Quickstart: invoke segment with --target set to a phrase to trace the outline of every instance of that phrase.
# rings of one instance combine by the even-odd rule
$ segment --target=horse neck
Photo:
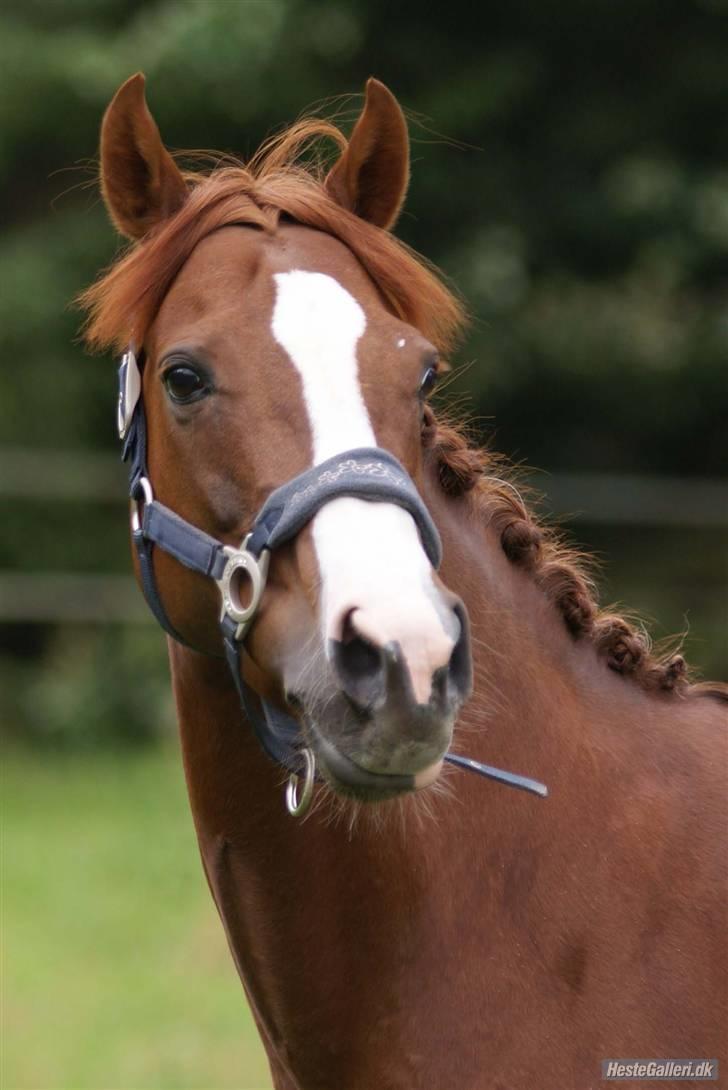
[[[575,647],[559,616],[527,575],[511,565],[470,500],[452,501],[435,492],[427,498],[444,540],[443,580],[468,605],[473,633],[475,691],[456,729],[454,748],[483,761],[546,780],[559,807],[449,768],[443,796],[410,797],[363,813],[352,826],[347,817],[332,821],[331,799],[301,823],[287,816],[283,798],[284,773],[264,756],[243,717],[224,661],[206,658],[174,643],[169,647],[189,793],[205,871],[260,1030],[275,1068],[305,1070],[308,1063],[330,1067],[328,1082],[314,1076],[300,1085],[344,1085],[352,1073],[338,1072],[336,1057],[322,1054],[311,1042],[361,1037],[363,1051],[372,1017],[387,1027],[387,1047],[395,1054],[420,1018],[426,1038],[430,1015],[419,983],[434,971],[449,973],[448,950],[463,939],[460,918],[453,918],[453,889],[463,918],[486,912],[496,935],[517,925],[521,878],[527,882],[534,853],[569,852],[574,783],[587,792],[590,762],[569,779],[585,717],[584,692],[594,712],[606,714],[609,694],[600,692],[599,681],[607,672],[589,649]],[[503,874],[510,861],[518,861],[513,897],[490,897],[491,876]],[[434,821],[422,809],[423,800],[434,812]],[[363,1076],[356,1086],[377,1084]],[[372,964],[387,968],[373,977]],[[411,1085],[405,1072],[397,1085]],[[454,1012],[451,1033],[459,1033]]]
[[[584,886],[606,826],[611,830],[612,852],[630,874],[652,868],[654,847],[672,818],[675,797],[662,797],[649,777],[668,775],[687,785],[697,776],[692,731],[673,730],[686,708],[642,692],[635,683],[611,674],[588,641],[573,640],[556,610],[528,574],[510,563],[471,500],[448,500],[434,487],[426,498],[444,539],[443,579],[468,605],[474,637],[475,691],[456,728],[454,748],[483,761],[543,779],[552,793],[547,802],[450,768],[445,793],[411,797],[364,812],[355,823],[332,819],[326,801],[303,822],[290,819],[283,805],[284,774],[264,756],[242,716],[225,664],[172,644],[170,651],[189,791],[205,871],[280,1088],[368,1088],[385,1084],[396,1088],[421,1085],[417,1057],[426,1056],[432,1085],[479,1085],[482,1052],[472,1046],[488,1030],[496,1041],[513,1043],[512,1062],[521,1062],[522,1037],[511,1032],[515,1014],[529,1025],[542,1025],[544,988],[579,992],[586,950],[593,959],[590,972],[607,977],[636,913],[633,901],[617,882],[612,897]],[[563,1008],[553,1005],[542,1042],[563,1032]],[[539,991],[524,966],[556,967]],[[625,1008],[627,1041],[634,1015],[646,1002],[635,994]],[[688,821],[695,805],[689,785],[677,821]],[[615,961],[613,988],[620,994],[624,963]],[[455,1048],[432,1047],[442,1040],[456,1042]],[[637,917],[636,927],[648,928],[649,919]],[[540,1043],[534,1069],[541,1071]]]

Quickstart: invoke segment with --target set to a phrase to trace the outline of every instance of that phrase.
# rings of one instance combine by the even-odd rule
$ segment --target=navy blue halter
[[[239,549],[227,546],[186,521],[155,499],[148,474],[146,420],[141,392],[141,374],[132,348],[124,354],[119,370],[118,430],[123,443],[122,459],[129,462],[130,495],[132,500],[132,538],[138,561],[143,595],[160,625],[175,641],[191,646],[169,621],[158,591],[153,568],[153,548],[157,546],[187,567],[216,581],[221,593],[222,609],[220,623],[225,656],[245,715],[265,751],[274,761],[298,775],[303,767],[299,725],[294,718],[257,695],[242,678],[240,655],[243,642],[263,594],[270,552],[294,538],[325,504],[342,495],[394,503],[408,511],[416,523],[423,547],[434,568],[438,568],[441,558],[440,536],[411,478],[393,454],[379,448],[359,448],[342,453],[301,473],[270,494]],[[534,780],[497,769],[451,753],[444,755],[448,762],[515,787],[545,796],[548,789]],[[251,596],[244,606],[236,596],[236,574],[242,570],[250,583]],[[414,786],[412,776],[386,776],[388,787],[405,789]],[[382,778],[366,772],[374,783]]]

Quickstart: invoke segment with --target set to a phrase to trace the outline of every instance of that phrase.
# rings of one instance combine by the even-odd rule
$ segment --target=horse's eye
[[[177,365],[168,369],[163,376],[163,381],[168,394],[175,403],[184,404],[199,399],[209,391],[208,385],[202,376],[191,366],[183,365]]]
[[[434,389],[438,380],[438,372],[436,367],[432,366],[427,369],[424,375],[420,387],[420,396],[424,398],[428,396]]]

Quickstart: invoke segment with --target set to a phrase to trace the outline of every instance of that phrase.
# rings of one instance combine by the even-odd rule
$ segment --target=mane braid
[[[552,527],[543,524],[526,506],[511,478],[513,474],[504,458],[485,449],[470,445],[460,424],[439,420],[428,406],[422,440],[434,461],[441,486],[447,494],[458,497],[471,492],[485,519],[498,532],[502,549],[511,562],[528,570],[537,584],[560,612],[573,637],[589,639],[611,670],[634,679],[644,690],[664,693],[704,695],[728,702],[728,684],[717,682],[691,683],[688,667],[675,645],[680,640],[668,640],[662,649],[654,648],[644,627],[599,606],[595,586],[588,569],[589,557],[565,544]]]
[[[183,172],[190,195],[180,210],[131,247],[76,300],[87,313],[83,336],[90,349],[123,351],[130,342],[140,346],[175,277],[200,241],[223,226],[245,225],[274,234],[283,218],[322,231],[346,244],[368,273],[395,314],[418,329],[446,356],[464,329],[466,318],[462,305],[426,260],[386,231],[376,228],[331,200],[323,185],[327,166],[326,146],[342,151],[348,141],[335,125],[320,118],[304,118],[264,143],[246,165],[235,158],[202,151],[194,157],[209,168]],[[679,693],[700,692],[728,701],[728,686],[717,683],[690,684],[684,658],[676,652],[655,653],[645,632],[618,615],[599,609],[583,556],[561,543],[554,531],[536,521],[510,479],[502,459],[467,442],[461,426],[438,419],[428,407],[422,436],[445,492],[453,497],[472,492],[485,517],[500,533],[501,546],[511,562],[527,569],[559,611],[573,637],[590,639],[611,670],[633,677],[645,690]]]

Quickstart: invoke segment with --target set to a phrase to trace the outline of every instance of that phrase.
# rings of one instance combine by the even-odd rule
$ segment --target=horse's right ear
[[[182,174],[162,142],[157,126],[148,109],[144,93],[145,79],[142,73],[136,73],[120,87],[106,111],[101,128],[101,187],[106,207],[116,228],[128,238],[139,239],[161,221],[174,213],[186,201],[187,189]]]

